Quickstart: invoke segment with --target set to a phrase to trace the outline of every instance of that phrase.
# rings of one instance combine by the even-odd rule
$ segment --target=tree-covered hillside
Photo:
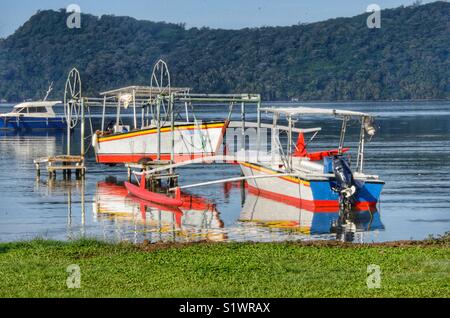
[[[42,11],[37,13],[11,36],[0,41],[0,98],[17,101],[27,98],[41,98],[50,82],[55,81],[54,98],[61,98],[65,79],[70,68],[77,66],[81,72],[85,94],[94,95],[100,91],[132,84],[149,85],[152,65],[160,56],[168,62],[174,85],[191,87],[197,92],[260,92],[266,100],[284,100],[295,98],[302,100],[375,100],[398,99],[450,99],[450,3],[436,2],[427,5],[404,7],[381,11],[381,29],[369,29],[366,24],[368,13],[351,18],[339,18],[317,23],[287,27],[268,27],[237,30],[223,30],[204,28],[185,29],[182,25],[141,21],[126,17],[82,15],[82,29],[68,29],[66,25],[67,14],[63,11]]]

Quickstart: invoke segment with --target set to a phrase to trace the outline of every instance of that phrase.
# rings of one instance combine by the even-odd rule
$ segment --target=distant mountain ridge
[[[42,98],[50,82],[55,81],[55,89],[50,98],[61,99],[64,89],[64,84],[68,71],[75,66],[81,71],[84,95],[95,95],[101,91],[128,85],[150,85],[151,66],[161,56],[168,62],[174,85],[192,87],[195,92],[221,93],[242,92],[262,93],[264,100],[328,100],[450,99],[450,3],[436,2],[424,5],[383,10],[381,14],[381,29],[369,29],[366,24],[368,13],[349,18],[338,18],[316,23],[286,27],[268,27],[237,30],[226,30],[203,28],[185,29],[183,25],[142,21],[127,17],[82,15],[82,29],[68,29],[66,25],[67,14],[63,11],[39,11],[11,36],[0,41],[0,99],[19,101],[30,98]]]

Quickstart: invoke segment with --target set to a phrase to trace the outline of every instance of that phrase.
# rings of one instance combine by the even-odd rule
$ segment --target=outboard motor
[[[336,181],[336,185],[333,187],[333,191],[339,193],[341,209],[342,207],[346,210],[350,209],[355,201],[354,195],[357,191],[357,187],[347,158],[346,158],[341,155],[333,156],[333,170],[335,177]]]

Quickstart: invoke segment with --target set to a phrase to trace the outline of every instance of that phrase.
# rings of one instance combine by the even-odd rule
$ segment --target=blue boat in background
[[[61,101],[38,101],[36,102],[26,102],[16,105],[10,113],[0,114],[0,129],[5,130],[22,130],[45,129],[52,129],[61,130],[66,128],[66,121],[64,117],[56,114],[54,110],[55,106],[63,104]]]

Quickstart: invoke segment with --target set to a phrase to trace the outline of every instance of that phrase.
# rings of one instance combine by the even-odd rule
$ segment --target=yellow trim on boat
[[[248,163],[241,162],[240,164],[249,168],[251,168],[265,173],[272,174],[277,174],[281,172],[264,167]],[[306,186],[310,186],[310,182],[299,178],[287,176],[283,177],[279,177],[279,178],[290,181],[296,183],[302,184]]]
[[[152,128],[150,129],[140,130],[138,131],[105,137],[101,137],[97,140],[100,142],[122,139],[139,136],[144,135],[157,133],[157,128]],[[206,123],[198,126],[194,124],[190,125],[175,126],[175,130],[191,130],[200,127],[200,129],[206,129],[223,128],[225,125],[225,123],[216,123],[210,124]],[[172,127],[164,127],[159,131],[164,132],[170,132]]]

